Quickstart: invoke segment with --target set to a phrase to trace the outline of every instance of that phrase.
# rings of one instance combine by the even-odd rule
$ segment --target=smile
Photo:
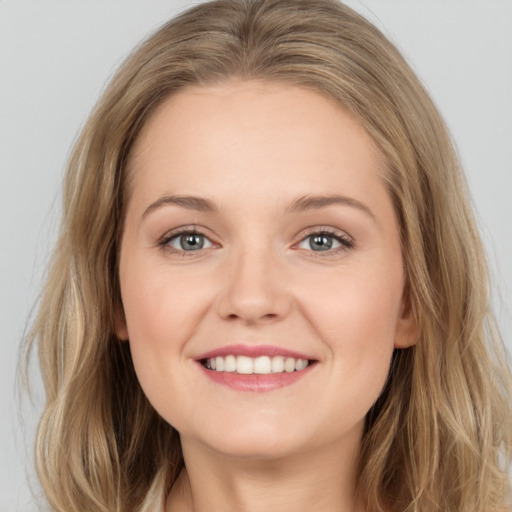
[[[220,384],[236,391],[253,392],[266,392],[279,389],[293,384],[309,375],[319,361],[308,354],[298,352],[281,347],[269,345],[253,345],[239,344],[226,346],[202,354],[195,358],[196,362],[206,377],[215,384]]]
[[[266,375],[286,372],[287,373],[304,370],[311,362],[307,359],[279,356],[262,356],[253,358],[241,355],[237,356],[230,354],[230,355],[213,357],[202,360],[202,364],[209,370],[217,372],[231,372],[245,375],[256,374]]]

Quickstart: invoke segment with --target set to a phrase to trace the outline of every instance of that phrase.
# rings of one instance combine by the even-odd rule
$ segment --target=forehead
[[[372,187],[384,168],[383,159],[372,140],[357,120],[340,105],[319,92],[293,85],[250,81],[234,81],[208,87],[190,86],[167,98],[146,122],[132,150],[130,165],[133,187],[149,193],[150,189],[175,188],[182,192],[206,192],[213,187],[220,195],[225,187],[230,195],[234,187],[252,191],[284,180],[291,192],[296,187],[321,192],[330,184],[342,188],[350,182],[359,181],[361,187]]]

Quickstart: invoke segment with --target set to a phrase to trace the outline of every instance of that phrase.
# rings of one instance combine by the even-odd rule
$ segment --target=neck
[[[302,512],[314,510],[325,512],[363,512],[364,508],[357,501],[355,494],[356,469],[359,444],[350,446],[329,445],[280,458],[266,459],[249,459],[224,455],[182,439],[185,467],[172,489],[167,501],[166,512],[209,512],[216,510],[239,512],[267,512],[271,510]]]

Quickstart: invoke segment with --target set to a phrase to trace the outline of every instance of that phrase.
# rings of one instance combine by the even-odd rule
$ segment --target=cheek
[[[207,299],[206,287],[200,285],[201,280],[198,276],[192,280],[183,279],[175,272],[170,272],[166,266],[158,263],[151,265],[134,263],[125,269],[122,290],[123,304],[126,316],[129,336],[138,342],[146,344],[157,344],[186,337],[188,331],[193,330],[194,320],[201,316],[201,312]]]
[[[131,353],[135,369],[140,382],[148,398],[158,400],[162,393],[172,393],[173,387],[177,384],[183,370],[184,350],[188,340],[192,337],[205,308],[206,300],[203,288],[185,280],[179,278],[161,265],[139,265],[132,261],[122,269],[122,295]]]
[[[395,335],[401,307],[402,286],[401,271],[396,271],[392,279],[382,272],[373,272],[367,268],[361,272],[354,268],[349,272],[343,272],[324,280],[317,280],[314,287],[310,287],[309,299],[303,305],[303,310],[319,335],[332,361],[332,372],[349,397],[358,397],[363,408],[371,406],[380,393],[388,376],[391,359],[394,348]]]
[[[302,297],[306,300],[311,322],[317,324],[317,329],[323,332],[332,339],[351,340],[358,346],[375,346],[386,341],[392,344],[401,308],[403,281],[401,269],[393,265],[388,266],[354,265],[322,276],[318,275],[313,282],[304,282]]]

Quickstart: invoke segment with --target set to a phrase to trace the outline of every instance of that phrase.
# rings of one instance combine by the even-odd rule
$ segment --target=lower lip
[[[240,374],[233,372],[220,372],[207,369],[200,363],[198,363],[204,374],[212,381],[238,391],[255,392],[266,392],[279,389],[293,384],[308,375],[316,363],[310,363],[304,370],[269,374]]]

